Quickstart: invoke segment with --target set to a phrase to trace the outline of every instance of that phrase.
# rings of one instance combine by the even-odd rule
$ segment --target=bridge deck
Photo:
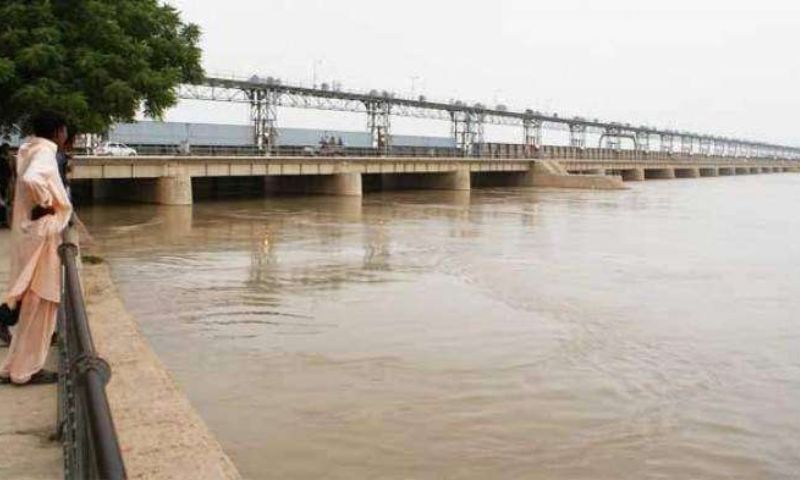
[[[75,164],[72,177],[77,180],[86,179],[158,178],[174,176],[178,174],[194,177],[257,176],[276,175],[330,175],[344,173],[377,174],[392,173],[443,173],[466,169],[472,172],[527,172],[538,159],[510,158],[383,157],[306,157],[290,156],[286,157],[242,156],[149,156],[145,157],[79,157]],[[673,168],[708,168],[731,167],[753,168],[764,167],[797,167],[800,162],[788,160],[751,159],[718,157],[677,157],[668,159],[593,159],[571,158],[555,159],[569,171],[580,171]]]
[[[521,159],[416,158],[368,157],[266,157],[215,156],[211,157],[80,157],[73,170],[73,179],[154,178],[172,176],[176,170],[193,177],[284,175],[329,175],[343,173],[377,174],[384,173],[443,173],[465,168],[475,172],[523,172],[530,168],[530,160]]]

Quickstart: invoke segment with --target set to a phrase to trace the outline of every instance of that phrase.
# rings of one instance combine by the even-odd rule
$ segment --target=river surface
[[[800,175],[778,174],[639,183],[622,192],[482,188],[466,192],[394,192],[370,194],[363,198],[297,197],[202,202],[191,207],[101,206],[82,208],[82,217],[106,252],[126,303],[154,347],[246,478],[305,479],[800,479]]]

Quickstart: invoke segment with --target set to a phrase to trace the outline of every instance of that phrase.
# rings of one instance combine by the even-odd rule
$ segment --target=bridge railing
[[[584,148],[548,145],[538,148],[526,147],[520,144],[487,144],[475,145],[472,155],[466,155],[460,150],[449,147],[393,146],[387,156],[406,158],[448,158],[473,157],[503,159],[549,159],[630,161],[692,161],[723,160],[728,161],[793,160],[774,156],[764,157],[749,157],[741,155],[720,155],[693,153],[612,149],[606,148]],[[148,156],[237,157],[265,156],[265,152],[261,152],[255,146],[193,146],[187,151],[179,152],[177,146],[163,145],[133,145],[139,155],[144,157]],[[362,147],[343,147],[329,148],[290,146],[279,146],[266,153],[267,156],[291,157],[318,157],[325,158],[348,157],[379,157],[386,156],[374,148]]]
[[[69,480],[97,479],[110,480],[119,480],[127,478],[123,460],[105,389],[111,374],[109,365],[96,354],[85,308],[77,264],[78,247],[73,243],[69,243],[69,230],[59,250],[63,270],[62,297],[58,316],[59,348],[59,403],[57,435],[63,444],[65,478]]]

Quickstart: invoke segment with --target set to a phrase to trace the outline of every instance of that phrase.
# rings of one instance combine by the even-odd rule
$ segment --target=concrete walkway
[[[55,385],[20,387],[8,385],[0,385],[0,479],[52,479],[63,478],[61,444],[49,438],[55,431],[57,411],[57,389]],[[8,230],[0,230],[0,286],[5,292],[8,272],[8,250],[9,234]],[[47,368],[55,369],[56,352],[52,349]],[[3,347],[0,351],[0,358],[4,358],[8,350]]]
[[[182,478],[201,480],[235,480],[241,478],[235,467],[160,362],[138,330],[135,320],[126,312],[112,282],[107,265],[84,265],[81,273],[90,323],[98,353],[111,363],[113,374],[107,390],[129,478],[152,480]],[[0,479],[63,479],[63,460],[61,443],[50,439],[55,432],[57,412],[57,389],[55,385],[20,387],[0,384]],[[8,279],[9,230],[0,230],[0,288],[5,289]],[[46,368],[56,370],[57,351],[52,348]],[[0,348],[0,359],[5,356],[7,348]]]

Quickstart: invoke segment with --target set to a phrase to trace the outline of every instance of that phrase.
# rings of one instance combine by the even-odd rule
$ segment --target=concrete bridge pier
[[[671,168],[646,168],[645,171],[645,179],[676,179],[675,169]]]
[[[701,177],[715,177],[719,175],[719,169],[714,167],[709,167],[711,168],[699,168],[699,173]]]
[[[643,168],[635,168],[633,169],[621,170],[623,181],[628,182],[641,181],[645,181],[645,172]]]
[[[187,173],[155,179],[154,185],[151,192],[147,192],[148,189],[142,189],[143,196],[140,201],[165,205],[193,205],[192,182],[191,178]]]
[[[675,178],[696,178],[700,177],[700,173],[698,168],[675,168],[674,170]]]
[[[311,193],[327,195],[352,196],[363,196],[362,177],[360,173],[338,173],[340,174],[329,175],[311,176]]]

